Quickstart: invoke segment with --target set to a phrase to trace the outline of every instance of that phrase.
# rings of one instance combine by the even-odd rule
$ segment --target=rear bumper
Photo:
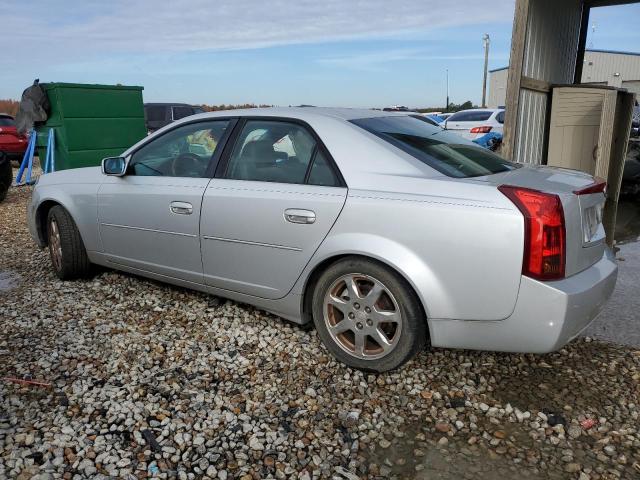
[[[0,152],[4,153],[8,156],[13,156],[24,155],[28,145],[28,141],[24,140],[19,140],[7,135],[3,135],[3,138],[0,138]]]
[[[598,314],[613,291],[617,277],[617,265],[613,255],[608,248],[602,259],[586,270],[563,280],[554,282],[540,282],[523,276],[514,312],[505,320],[493,321],[430,320],[431,342],[433,346],[440,347],[534,353],[545,353],[557,350],[580,334]]]
[[[0,152],[2,152],[7,159],[12,160],[22,160],[24,156],[25,151],[24,149],[20,151],[13,151],[5,150],[4,148],[0,147]]]

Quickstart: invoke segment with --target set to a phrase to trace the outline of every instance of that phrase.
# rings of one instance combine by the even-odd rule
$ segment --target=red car
[[[27,148],[28,140],[26,136],[18,134],[15,125],[14,119],[11,115],[0,113],[0,157],[5,157],[9,159],[21,161]]]

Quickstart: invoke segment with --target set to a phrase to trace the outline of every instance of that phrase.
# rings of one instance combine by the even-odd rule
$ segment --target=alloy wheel
[[[49,224],[49,229],[48,233],[49,239],[49,247],[51,259],[55,269],[58,271],[61,270],[62,264],[62,255],[61,240],[59,228],[55,218],[51,218]]]
[[[323,308],[324,320],[331,338],[346,352],[356,358],[370,360],[381,358],[389,354],[397,345],[402,329],[402,314],[395,298],[391,292],[383,283],[369,275],[359,274],[349,274],[340,277],[332,283],[324,298]]]

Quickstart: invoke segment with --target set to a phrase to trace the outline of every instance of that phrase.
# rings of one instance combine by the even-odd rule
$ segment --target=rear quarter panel
[[[514,309],[521,279],[524,229],[523,217],[508,200],[495,189],[449,181],[422,179],[422,188],[431,195],[404,194],[365,190],[350,190],[344,209],[334,227],[308,266],[307,274],[318,264],[331,256],[343,254],[358,254],[373,257],[391,266],[403,275],[412,285],[420,297],[429,318],[473,320],[500,320],[508,317]]]

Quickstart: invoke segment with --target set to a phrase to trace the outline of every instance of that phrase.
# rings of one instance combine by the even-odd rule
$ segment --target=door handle
[[[285,209],[284,214],[285,220],[291,223],[304,224],[313,224],[316,220],[316,213],[310,210],[300,209]]]
[[[178,201],[174,201],[170,203],[170,209],[172,213],[176,214],[187,215],[191,215],[193,212],[193,207],[191,203]]]

